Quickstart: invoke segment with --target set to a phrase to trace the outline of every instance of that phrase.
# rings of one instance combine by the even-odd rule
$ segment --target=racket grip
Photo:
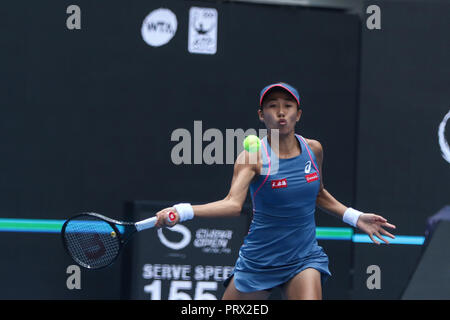
[[[135,228],[136,226],[137,231],[139,231],[147,229],[152,228],[155,226],[157,219],[156,217],[152,217],[135,223]],[[167,222],[171,223],[171,222],[175,221],[176,217],[175,213],[173,212],[169,212],[167,219]]]
[[[136,226],[137,231],[139,231],[147,229],[152,228],[155,226],[157,219],[156,217],[152,217],[135,223],[135,228]]]

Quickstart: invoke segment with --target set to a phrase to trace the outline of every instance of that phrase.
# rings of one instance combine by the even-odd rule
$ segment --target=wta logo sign
[[[172,11],[168,9],[161,8],[151,12],[144,20],[141,29],[141,34],[144,41],[149,45],[155,47],[159,47],[166,44],[174,37],[177,30],[177,19],[175,15]]]
[[[438,133],[438,137],[439,145],[441,150],[442,156],[449,164],[450,162],[450,148],[448,143],[446,139],[445,128],[446,130],[446,125],[448,121],[450,118],[450,110],[444,117],[442,121],[439,126]]]

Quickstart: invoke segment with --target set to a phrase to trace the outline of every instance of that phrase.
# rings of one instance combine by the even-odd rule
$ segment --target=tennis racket
[[[112,264],[117,258],[121,250],[134,233],[154,227],[157,219],[155,216],[135,223],[119,221],[112,219],[97,213],[88,212],[79,214],[67,220],[63,225],[61,231],[63,246],[74,261],[81,266],[90,269],[98,269],[106,267]],[[168,216],[168,221],[174,221],[176,217],[174,213],[170,212]]]

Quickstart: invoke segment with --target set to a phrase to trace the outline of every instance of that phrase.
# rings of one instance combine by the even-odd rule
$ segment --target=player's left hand
[[[389,241],[382,237],[381,234],[391,238],[395,240],[395,236],[385,230],[384,227],[394,229],[397,227],[387,222],[387,220],[383,217],[375,214],[369,213],[365,213],[360,215],[357,222],[357,227],[361,230],[368,234],[373,242],[379,245],[381,243],[373,237],[376,236],[387,244],[389,244]]]

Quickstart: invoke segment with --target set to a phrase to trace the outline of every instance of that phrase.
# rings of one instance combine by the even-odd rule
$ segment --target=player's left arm
[[[320,186],[316,201],[317,206],[327,213],[336,217],[342,221],[345,212],[348,208],[336,199],[324,188],[322,167],[323,161],[323,148],[320,142],[316,140],[307,139],[308,144],[314,153],[316,159],[320,177]],[[364,213],[358,217],[357,227],[362,231],[368,234],[374,243],[381,244],[372,236],[376,235],[380,239],[386,243],[390,242],[381,236],[384,235],[393,239],[395,237],[384,229],[385,227],[395,229],[395,225],[390,224],[384,217],[373,213]]]

